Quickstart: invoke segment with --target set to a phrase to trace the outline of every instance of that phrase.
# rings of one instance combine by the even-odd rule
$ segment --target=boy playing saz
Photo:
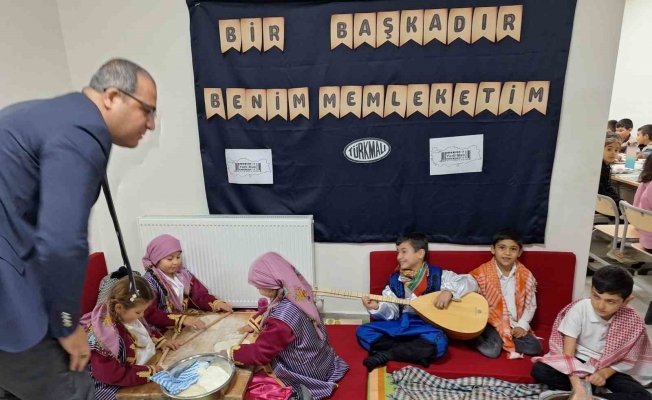
[[[443,331],[424,322],[410,307],[372,300],[368,297],[364,297],[361,302],[375,320],[380,320],[360,326],[355,333],[361,346],[370,352],[370,356],[362,362],[370,371],[391,361],[420,363],[427,367],[431,361],[444,355],[447,349],[448,341]],[[477,290],[477,285],[474,279],[468,275],[458,275],[427,263],[428,242],[426,236],[417,232],[400,237],[397,241],[397,260],[399,264],[382,293],[383,296],[412,299],[425,294],[441,291],[435,302],[436,308],[445,309],[452,299],[458,301],[466,294]]]

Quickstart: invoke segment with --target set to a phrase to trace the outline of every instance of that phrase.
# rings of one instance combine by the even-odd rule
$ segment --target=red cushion
[[[81,299],[81,307],[83,315],[93,310],[97,301],[99,293],[99,286],[102,279],[108,274],[104,253],[98,252],[92,254],[89,259],[89,262],[87,266],[87,272]]]
[[[336,352],[336,354],[349,364],[350,369],[338,384],[338,387],[330,398],[333,400],[352,400],[365,399],[367,395],[367,381],[368,373],[366,367],[363,366],[362,361],[367,357],[367,353],[363,348],[359,346],[355,337],[355,332],[358,326],[354,325],[327,325],[326,328],[329,336],[329,340]]]
[[[429,373],[443,378],[450,379],[472,376],[492,377],[514,383],[537,383],[530,375],[532,367],[531,357],[526,356],[522,359],[510,360],[506,358],[506,353],[502,352],[498,358],[494,359],[487,358],[463,342],[451,341],[446,355],[432,363],[428,368],[418,367],[423,369]],[[392,362],[388,362],[386,370],[390,373],[412,364]],[[542,330],[535,333],[539,337],[543,337],[544,355],[548,350],[548,340],[550,332]]]
[[[575,254],[566,252],[540,252],[530,251],[524,252],[520,260],[533,274],[538,282],[537,293],[537,310],[531,325],[538,337],[543,337],[544,353],[548,351],[548,340],[554,320],[561,309],[572,301],[575,261]],[[532,365],[530,356],[516,360],[508,360],[504,352],[496,359],[486,358],[463,342],[450,341],[448,353],[425,370],[434,375],[451,379],[469,376],[489,376],[516,383],[533,383],[530,373]],[[429,262],[442,268],[458,273],[467,273],[491,259],[492,255],[487,251],[476,252],[448,251],[429,251]],[[395,251],[377,251],[370,253],[370,291],[374,294],[381,294],[397,264]],[[393,372],[409,364],[390,362],[387,366],[388,372]]]

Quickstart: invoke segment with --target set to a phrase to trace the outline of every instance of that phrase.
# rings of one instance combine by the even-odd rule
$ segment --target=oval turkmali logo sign
[[[349,161],[357,163],[371,163],[379,161],[388,156],[391,150],[390,144],[384,140],[375,138],[364,138],[353,141],[344,148],[343,154]]]

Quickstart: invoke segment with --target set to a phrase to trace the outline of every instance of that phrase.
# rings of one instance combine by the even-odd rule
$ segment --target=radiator
[[[207,286],[211,293],[237,307],[255,307],[260,296],[258,290],[248,284],[247,277],[250,265],[257,257],[266,252],[273,251],[279,253],[297,268],[309,283],[314,284],[315,276],[314,260],[313,221],[312,215],[302,216],[283,216],[269,215],[261,216],[239,215],[211,215],[207,216],[143,216],[138,219],[140,242],[144,254],[147,246],[152,239],[161,234],[169,234],[181,240],[183,264]]]

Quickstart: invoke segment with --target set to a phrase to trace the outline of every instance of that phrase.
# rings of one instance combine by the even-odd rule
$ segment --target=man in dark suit
[[[87,232],[90,211],[98,196],[112,145],[134,148],[146,131],[154,129],[157,94],[154,80],[144,69],[129,61],[115,58],[102,66],[82,93],[73,93],[52,99],[23,102],[0,110],[0,398],[75,400],[95,398],[92,380],[83,370],[91,357],[85,331],[77,324],[80,317],[80,302],[89,254]]]

